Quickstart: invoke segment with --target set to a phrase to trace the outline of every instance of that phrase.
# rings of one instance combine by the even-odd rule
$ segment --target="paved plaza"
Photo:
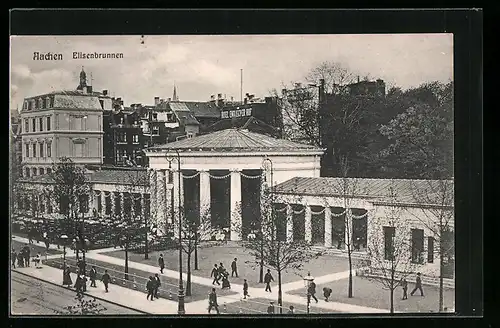
[[[264,284],[258,284],[258,271],[251,269],[249,265],[244,263],[249,256],[245,251],[235,247],[228,251],[222,246],[200,249],[200,270],[193,270],[192,280],[193,296],[185,298],[187,314],[206,314],[208,307],[208,294],[213,286],[209,273],[210,266],[206,263],[215,262],[215,258],[222,258],[226,267],[230,269],[230,260],[236,256],[242,262],[239,266],[240,279],[231,279],[231,290],[221,291],[220,287],[216,286],[220,311],[230,314],[242,313],[247,314],[266,312],[269,301],[274,301],[277,308],[277,282],[272,283],[272,293],[264,292]],[[310,265],[316,270],[311,272],[317,284],[318,303],[311,302],[311,313],[388,313],[389,305],[389,291],[385,290],[375,283],[359,277],[354,277],[353,298],[347,298],[348,270],[340,271],[347,268],[347,259],[326,255],[319,259],[319,264]],[[177,286],[179,273],[176,269],[175,251],[162,252],[166,258],[166,268],[160,276],[162,280],[162,287],[169,292],[162,293],[160,299],[151,302],[146,300],[143,284],[136,280],[131,285],[116,277],[110,287],[110,293],[105,293],[102,283],[98,282],[98,288],[87,288],[88,294],[104,300],[133,307],[138,310],[153,314],[177,314]],[[298,274],[284,273],[282,286],[284,307],[295,306],[297,316],[306,312],[306,292],[302,277]],[[413,296],[407,301],[399,301],[399,289],[395,295],[395,312],[430,312],[437,308],[437,291],[435,287],[423,286],[427,297]],[[119,272],[123,272],[124,259],[117,256],[125,252],[111,248],[91,251],[86,253],[87,262]],[[129,261],[129,272],[141,278],[160,272],[156,262],[157,253],[150,253],[150,260],[144,260],[144,254],[131,254]],[[28,275],[60,285],[62,278],[62,266],[52,267],[44,264],[42,269],[28,268],[15,269]],[[255,280],[249,288],[250,299],[242,300],[242,277],[250,271]],[[453,307],[454,290],[445,290],[445,306]],[[325,285],[332,288],[333,292],[329,302],[325,302],[322,297],[322,289]],[[56,254],[49,257],[48,263],[61,260],[62,254]],[[23,244],[24,238],[14,236],[14,241]],[[75,261],[72,252],[68,252],[68,262]],[[184,272],[184,287],[186,277]],[[276,273],[272,272],[276,279]]]

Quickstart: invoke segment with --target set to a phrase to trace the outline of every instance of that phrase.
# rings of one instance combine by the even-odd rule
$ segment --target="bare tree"
[[[294,241],[287,239],[286,234],[287,216],[284,217],[278,214],[277,204],[284,204],[282,200],[269,188],[264,190],[261,202],[261,219],[259,223],[260,233],[255,239],[248,239],[243,244],[245,248],[249,250],[254,259],[254,265],[266,267],[277,272],[278,284],[278,303],[280,307],[280,313],[282,313],[283,300],[282,299],[282,273],[286,270],[300,270],[304,264],[315,258],[324,254],[313,249],[311,244],[301,241]]]
[[[331,93],[336,94],[340,92],[345,85],[351,83],[354,79],[354,74],[344,65],[340,63],[332,61],[324,61],[309,71],[309,72],[306,76],[306,81],[310,83],[318,83],[319,80],[323,79],[325,82],[325,89],[327,93]]]
[[[445,274],[446,266],[454,257],[454,192],[454,184],[453,180],[414,180],[411,184],[411,192],[414,203],[420,204],[418,211],[410,208],[408,212],[414,217],[426,228],[430,231],[432,237],[438,244],[437,251],[439,258],[439,312],[443,312],[443,281]]]
[[[334,193],[342,198],[343,202],[344,212],[343,219],[344,217],[344,242],[348,257],[349,268],[348,291],[348,297],[353,298],[353,271],[352,254],[354,246],[353,241],[353,234],[352,221],[353,217],[352,212],[352,202],[354,198],[360,194],[361,190],[358,178],[349,178],[348,175],[350,167],[350,163],[347,156],[343,156],[341,159],[340,174],[341,178],[337,179],[337,181],[334,185]]]
[[[367,269],[363,275],[367,278],[378,283],[390,291],[390,313],[394,313],[394,293],[397,287],[401,286],[403,280],[415,272],[416,265],[412,260],[410,252],[409,231],[407,220],[402,219],[403,208],[398,204],[396,190],[392,185],[389,189],[389,195],[386,206],[385,217],[374,222],[371,228],[371,232],[367,247],[368,258],[363,263]]]

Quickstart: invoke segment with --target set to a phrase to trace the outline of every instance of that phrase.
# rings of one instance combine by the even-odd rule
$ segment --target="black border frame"
[[[483,262],[483,256],[482,133],[482,11],[473,9],[461,10],[340,10],[320,9],[314,10],[296,9],[196,10],[169,9],[139,10],[124,9],[116,10],[51,10],[35,9],[29,10],[17,9],[10,12],[10,35],[87,35],[128,34],[144,35],[159,34],[275,34],[406,33],[454,33],[455,121],[455,153],[456,217],[456,309],[458,314],[465,317],[434,318],[432,314],[414,316],[414,320],[403,318],[375,319],[379,316],[354,316],[348,319],[328,316],[315,317],[321,320],[294,320],[292,324],[308,325],[319,322],[321,326],[330,325],[326,320],[333,318],[332,326],[367,324],[365,318],[370,318],[369,326],[393,324],[406,326],[415,322],[419,325],[454,325],[461,321],[467,326],[487,323],[480,318],[486,304],[483,300]],[[39,327],[65,324],[65,318],[46,321],[33,318],[33,322]],[[253,325],[262,323],[280,325],[278,319],[247,316],[257,321]],[[32,323],[32,318],[12,318],[11,325],[28,325]],[[165,317],[166,321],[151,321],[146,324],[172,325],[178,322],[172,317]],[[210,320],[202,323],[227,324],[227,320]],[[181,324],[194,323],[191,317],[182,319]],[[134,324],[130,317],[115,319]],[[100,318],[91,318],[89,323]],[[218,319],[232,318],[223,316]]]

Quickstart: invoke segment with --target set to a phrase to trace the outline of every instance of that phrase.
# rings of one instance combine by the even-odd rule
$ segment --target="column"
[[[115,218],[117,217],[118,213],[116,213],[116,207],[115,194],[114,192],[110,192],[109,195],[109,197],[111,201],[111,216]]]
[[[308,205],[306,205],[305,208],[305,240],[306,242],[311,243],[312,241],[312,216],[311,207]]]
[[[154,169],[149,169],[148,172],[149,186],[148,186],[150,198],[150,218],[149,218],[152,222],[155,218],[155,207],[157,203],[157,187],[156,174],[156,170]]]
[[[106,200],[105,193],[105,192],[101,190],[100,193],[101,194],[97,197],[100,197],[101,201],[101,210],[100,215],[103,216],[106,212],[106,203],[105,198]]]
[[[353,245],[352,240],[352,212],[350,208],[346,208],[348,209],[345,209],[345,238],[345,245],[346,243],[345,249],[347,249],[347,244],[350,244],[351,250]]]
[[[241,172],[238,170],[233,170],[230,176],[231,180],[230,199],[231,229],[231,233],[230,240],[237,241],[241,240],[242,217],[241,210]]]
[[[123,192],[119,192],[120,200],[120,217],[123,219],[125,219],[127,215],[124,210],[124,203],[125,197]]]
[[[167,224],[171,225],[175,222],[174,217],[172,213],[172,205],[173,187],[174,189],[173,182],[173,177],[170,181],[170,170],[164,170],[164,176],[162,182],[163,187],[162,200],[162,207],[164,210],[164,216],[162,224],[164,225],[166,232]]]
[[[332,227],[331,210],[330,206],[325,206],[324,216],[325,222],[325,238],[324,236],[325,243],[325,247],[331,247],[332,245]]]
[[[132,219],[136,219],[137,216],[135,212],[135,207],[136,197],[135,193],[131,192],[128,193],[130,205],[130,214]]]
[[[151,222],[149,222],[150,221],[145,219],[147,219],[146,216],[145,199],[144,193],[141,193],[140,196],[141,216],[143,219],[143,220],[147,221],[147,223],[150,227],[151,226]]]
[[[210,236],[209,234],[211,227],[211,212],[210,214],[211,206],[210,181],[210,175],[209,171],[205,170],[201,170],[200,173],[200,220],[201,220],[199,229],[198,233],[200,234],[201,240],[210,240]]]
[[[165,185],[164,180],[165,170],[155,170],[153,175],[155,192],[154,193],[155,198],[154,199],[152,220],[151,221],[160,226],[164,219],[166,214],[165,211]]]
[[[293,241],[293,210],[291,204],[287,204],[286,213],[287,217],[286,224],[286,231],[287,241],[288,243],[292,243]]]

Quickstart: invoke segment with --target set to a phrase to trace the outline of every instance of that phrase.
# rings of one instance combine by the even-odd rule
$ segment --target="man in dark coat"
[[[231,277],[234,277],[234,274],[237,278],[238,277],[237,266],[237,258],[234,258],[233,262],[231,264]]]
[[[214,287],[212,290],[210,294],[209,295],[209,302],[208,313],[210,314],[213,307],[217,312],[217,314],[221,313],[219,311],[217,300],[217,295]]]
[[[267,291],[271,292],[271,288],[270,283],[272,281],[274,281],[274,279],[271,274],[270,271],[270,269],[268,269],[267,272],[264,277],[264,281],[266,284],[265,291]]]
[[[156,273],[154,278],[155,284],[154,293],[154,297],[158,299],[159,298],[158,293],[159,289],[161,285],[161,281],[158,273]]]
[[[97,272],[95,266],[92,266],[92,267],[89,273],[90,280],[91,282],[90,287],[98,287],[96,286],[96,282]]]
[[[248,295],[248,284],[246,279],[244,279],[243,290],[244,299],[248,298],[247,297],[247,296],[250,297],[250,295]]]
[[[163,275],[163,269],[164,271],[165,265],[163,255],[164,254],[160,254],[160,256],[158,260],[158,264],[160,268],[160,271]]]
[[[312,281],[309,286],[308,291],[308,295],[314,299],[317,304],[318,302],[318,300],[315,295],[316,291],[316,284]]]
[[[74,288],[76,289],[77,295],[82,294],[83,292],[83,283],[84,285],[83,277],[82,275],[78,275],[76,280],[75,283]]]
[[[28,245],[29,244],[26,244],[23,249],[24,266],[29,267],[30,261],[30,249]]]
[[[216,284],[220,285],[219,280],[220,275],[219,274],[219,270],[216,263],[215,265],[214,263],[214,267],[211,272],[211,277],[213,277],[214,278],[212,284],[218,283]]]
[[[17,253],[13,247],[11,254],[11,259],[13,268],[15,269],[16,267],[15,262],[16,264],[17,257]]]
[[[111,280],[110,275],[109,275],[107,270],[105,270],[105,272],[102,276],[101,280],[103,283],[105,287],[105,292],[108,292],[108,285],[110,281]]]
[[[407,300],[408,296],[407,294],[408,284],[406,279],[404,278],[401,283],[401,284],[403,291],[403,295],[402,300]]]
[[[146,284],[147,295],[147,299],[153,301],[154,299],[154,291],[156,284],[155,280],[154,280],[153,276],[149,276],[149,279]],[[151,300],[150,298],[151,296]]]
[[[414,293],[415,293],[417,289],[420,291],[422,298],[424,295],[422,287],[421,274],[419,271],[417,274],[416,280],[416,284],[415,287],[410,294],[412,297]]]

